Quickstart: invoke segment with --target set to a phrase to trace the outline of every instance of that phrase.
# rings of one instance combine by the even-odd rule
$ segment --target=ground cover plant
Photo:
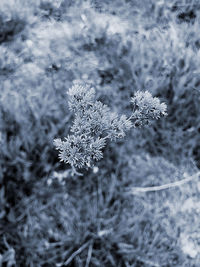
[[[17,0],[1,0],[0,6],[0,266],[87,266],[117,266],[121,267],[158,266],[162,267],[181,266],[199,266],[200,258],[199,234],[200,224],[199,216],[200,118],[200,56],[199,23],[200,6],[199,1],[175,0],[170,1],[138,0],[115,1],[77,0]]]

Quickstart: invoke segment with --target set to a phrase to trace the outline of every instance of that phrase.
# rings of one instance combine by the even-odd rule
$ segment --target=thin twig
[[[166,189],[173,188],[179,186],[180,186],[199,177],[200,173],[200,172],[197,173],[191,176],[176,182],[170,183],[163,185],[159,186],[147,187],[132,187],[130,193],[131,194],[136,194],[140,192],[147,192],[158,191]]]
[[[89,241],[84,244],[76,251],[64,262],[64,266],[66,266],[79,254],[90,244],[90,241]]]
[[[92,242],[89,247],[88,252],[87,260],[86,263],[85,267],[89,267],[90,262],[92,254],[93,244],[93,242]]]
[[[74,174],[78,176],[83,176],[83,174],[77,171],[75,167],[72,165],[72,176],[74,176]]]

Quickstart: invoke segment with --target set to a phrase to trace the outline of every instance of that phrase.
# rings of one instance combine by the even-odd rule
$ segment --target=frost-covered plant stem
[[[74,114],[74,120],[71,129],[71,134],[66,137],[64,142],[60,139],[55,139],[54,143],[59,152],[59,159],[71,165],[73,174],[82,175],[75,169],[80,168],[89,168],[93,166],[95,161],[97,161],[103,158],[103,149],[109,141],[116,140],[125,137],[127,131],[128,131],[133,127],[139,127],[148,124],[154,119],[156,119],[166,115],[166,105],[160,102],[158,98],[154,97],[148,92],[136,92],[135,96],[131,99],[133,106],[133,111],[130,117],[128,118],[124,115],[119,115],[111,111],[109,107],[101,102],[95,99],[95,89],[86,84],[83,84],[79,82],[75,82],[68,92],[68,102],[69,108]]]

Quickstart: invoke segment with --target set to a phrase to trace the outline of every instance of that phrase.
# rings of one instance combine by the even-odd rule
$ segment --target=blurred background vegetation
[[[199,234],[200,227],[199,212],[199,201],[200,183],[196,180],[181,187],[164,191],[133,195],[128,193],[133,186],[149,186],[160,185],[180,180],[198,172],[200,163],[200,2],[183,0],[117,0],[113,1],[105,0],[0,0],[0,181],[0,266],[113,266],[125,267],[136,266],[199,266],[200,259]],[[98,99],[119,113],[131,114],[130,100],[136,90],[148,90],[168,105],[168,117],[155,121],[151,126],[131,131],[124,140],[108,146],[104,152],[104,159],[96,165],[94,169],[84,173],[83,177],[70,177],[70,167],[60,163],[53,142],[54,138],[67,136],[73,118],[67,106],[66,91],[71,87],[73,80],[80,80],[91,84],[96,88]]]

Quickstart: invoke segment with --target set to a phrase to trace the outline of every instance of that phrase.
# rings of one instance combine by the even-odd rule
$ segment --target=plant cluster
[[[63,142],[61,139],[55,139],[54,143],[57,149],[60,151],[59,156],[60,160],[65,162],[76,168],[83,168],[92,166],[94,162],[99,160],[104,157],[102,151],[109,139],[110,140],[116,140],[119,138],[123,138],[128,130],[133,126],[131,120],[134,120],[134,127],[148,124],[151,120],[159,118],[166,115],[166,104],[160,103],[159,99],[154,97],[148,92],[137,92],[131,100],[134,106],[132,114],[129,119],[124,115],[119,115],[111,111],[108,106],[99,101],[95,100],[95,92],[94,88],[80,83],[81,82],[75,82],[68,92],[68,102],[69,108],[74,114],[74,120],[71,129],[72,134],[67,136]]]

